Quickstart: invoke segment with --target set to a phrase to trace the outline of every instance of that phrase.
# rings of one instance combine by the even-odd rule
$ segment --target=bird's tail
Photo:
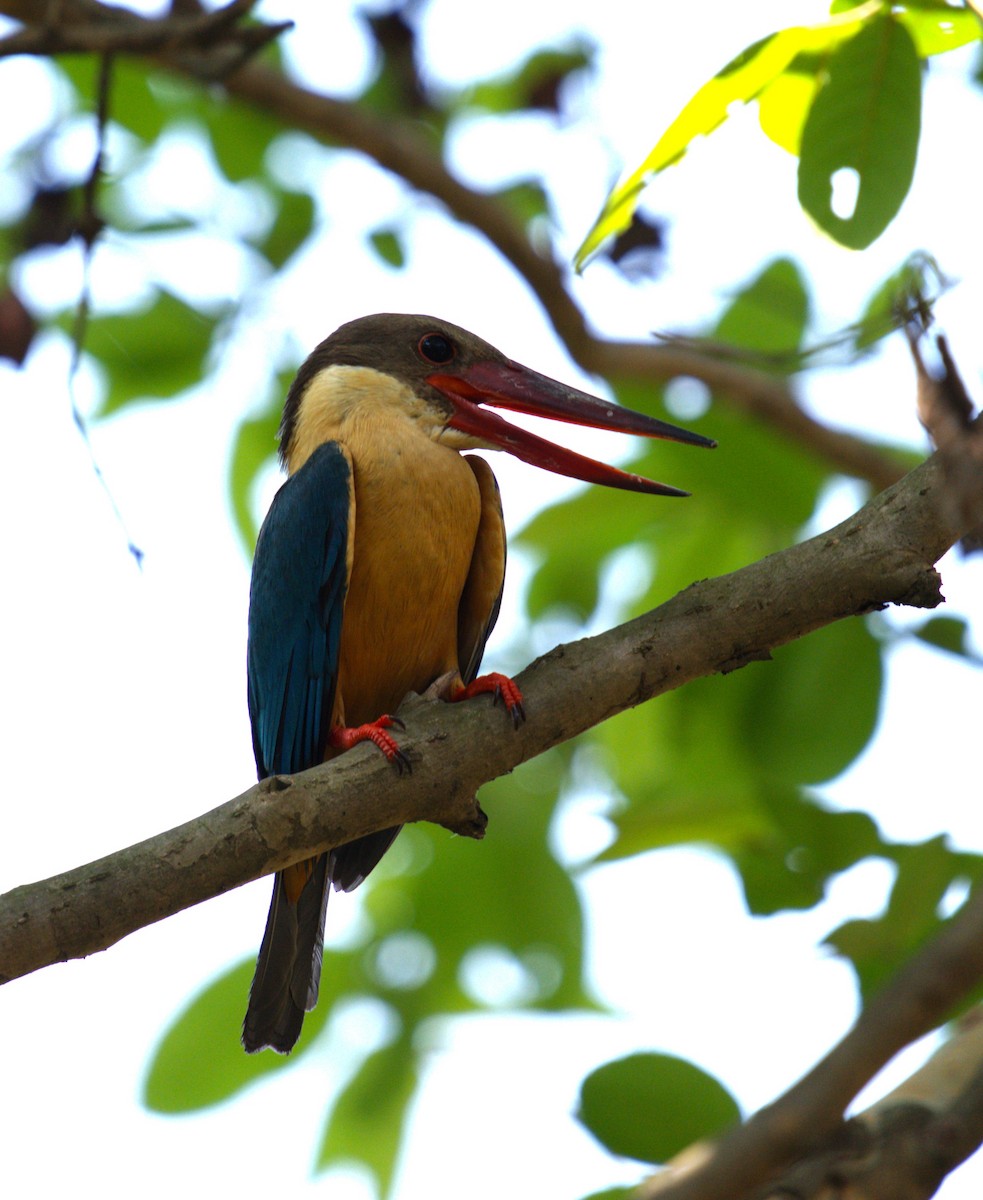
[[[327,902],[330,884],[329,855],[323,855],[277,873],[265,931],[258,958],[242,1032],[243,1047],[250,1053],[269,1047],[281,1053],[289,1053],[300,1035],[305,1012],[313,1008],[317,1000],[320,977]]]

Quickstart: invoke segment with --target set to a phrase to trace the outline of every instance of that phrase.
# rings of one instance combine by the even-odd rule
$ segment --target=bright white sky
[[[332,210],[318,245],[271,296],[234,255],[203,261],[200,246],[176,243],[149,265],[182,289],[247,298],[254,319],[229,352],[241,366],[228,385],[92,428],[93,449],[146,566],[139,573],[69,415],[66,347],[50,338],[38,347],[29,375],[0,368],[0,495],[6,586],[0,644],[6,800],[0,858],[0,890],[67,869],[194,816],[249,786],[254,776],[245,706],[244,657],[248,568],[229,525],[225,478],[231,429],[251,403],[251,356],[277,353],[289,336],[307,349],[346,318],[377,310],[431,311],[468,326],[537,369],[588,386],[552,339],[535,301],[482,243],[361,161],[326,155],[283,168],[313,173]],[[725,1081],[749,1111],[783,1090],[843,1033],[856,1010],[851,974],[816,945],[840,921],[880,910],[891,875],[869,863],[840,878],[819,910],[752,922],[741,915],[737,884],[728,865],[699,850],[664,852],[586,874],[594,979],[620,1018],[475,1019],[448,1026],[438,1035],[397,1193],[402,1200],[467,1193],[478,1200],[515,1192],[575,1197],[638,1173],[634,1164],[614,1165],[570,1117],[584,1073],[615,1055],[649,1047],[691,1057]],[[102,955],[37,973],[0,990],[8,1116],[3,1176],[10,1194],[77,1192],[82,1184],[157,1200],[200,1180],[238,1197],[331,1188],[333,1200],[367,1197],[365,1178],[349,1171],[312,1179],[311,1164],[329,1098],[341,1081],[333,1043],[231,1105],[187,1120],[150,1116],[137,1103],[141,1077],[159,1032],[203,981],[257,949],[270,889],[265,880],[134,935]],[[969,60],[962,54],[932,62],[916,187],[897,222],[870,252],[855,256],[821,239],[794,205],[794,162],[755,133],[753,113],[743,115],[661,180],[652,205],[672,218],[670,269],[659,282],[632,290],[600,264],[576,286],[598,328],[624,336],[696,325],[770,256],[790,252],[808,264],[827,332],[853,319],[874,284],[914,248],[928,248],[960,283],[937,310],[970,387],[980,397],[983,255],[972,198],[979,193],[978,160],[951,131],[980,128],[981,94],[965,87]],[[620,166],[633,166],[695,88],[744,45],[783,22],[823,14],[817,3],[588,4],[540,5],[501,0],[476,37],[471,6],[436,0],[427,9],[422,35],[432,76],[453,85],[509,68],[538,44],[561,43],[580,30],[604,44],[597,77],[576,103],[591,118],[556,135],[549,120],[476,121],[455,140],[454,165],[479,184],[546,168],[560,206],[562,249],[572,254]],[[890,692],[878,741],[863,761],[828,793],[840,804],[869,806],[890,836],[914,840],[947,831],[965,849],[983,848],[969,756],[977,742],[978,678],[963,665],[908,647],[892,655]],[[911,372],[899,342],[873,365],[828,376],[809,396],[829,420],[923,443],[912,410]],[[283,43],[312,84],[339,93],[358,88],[371,62],[361,28],[341,5]],[[168,162],[147,177],[165,207],[217,208],[227,220],[249,220],[248,204],[209,183],[192,148],[175,144]],[[3,138],[19,138],[18,119],[42,129],[53,104],[42,67],[27,61],[0,62]],[[568,485],[497,458],[511,528]],[[61,306],[77,296],[79,272],[74,250],[40,261],[23,281],[41,305]],[[367,213],[412,231],[411,268],[394,274],[361,248]],[[96,259],[96,298],[130,296],[145,265],[108,246]],[[983,587],[978,561],[944,570],[953,612],[974,611]],[[602,834],[594,806],[585,800],[559,832],[570,854],[584,854]],[[946,1200],[980,1195],[983,1166],[970,1164],[946,1186]],[[652,919],[643,946],[622,918],[642,897]],[[357,901],[332,903],[330,937],[342,937]],[[323,9],[279,1],[260,10],[270,18]],[[851,499],[848,488],[830,499],[830,522]],[[485,661],[509,639],[507,615]],[[95,385],[84,375],[77,389],[84,408]],[[514,558],[512,588],[521,585],[522,561]]]

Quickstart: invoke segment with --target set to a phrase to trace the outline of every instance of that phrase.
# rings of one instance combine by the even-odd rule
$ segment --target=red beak
[[[450,427],[484,440],[537,467],[587,482],[666,496],[686,496],[690,493],[604,464],[554,444],[510,423],[479,405],[486,404],[590,427],[676,441],[711,448],[717,445],[713,440],[639,413],[603,401],[512,362],[483,361],[454,374],[433,373],[426,380],[450,400],[456,410],[449,422]]]

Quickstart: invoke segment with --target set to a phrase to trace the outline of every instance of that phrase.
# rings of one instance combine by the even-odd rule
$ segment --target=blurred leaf
[[[751,755],[766,764],[777,779],[812,785],[836,777],[859,755],[873,735],[877,723],[883,677],[880,647],[860,618],[842,619],[776,650],[769,668],[755,673],[752,694],[744,709],[744,719],[737,733]]]
[[[497,78],[481,82],[466,90],[458,99],[457,106],[461,108],[479,108],[493,113],[504,114],[528,110],[558,112],[560,108],[559,97],[561,86],[570,75],[591,66],[593,62],[594,48],[586,44],[579,44],[568,50],[541,50],[534,53],[515,71]]]
[[[582,1085],[578,1118],[611,1153],[651,1163],[663,1163],[698,1140],[713,1137],[741,1119],[737,1102],[717,1080],[686,1060],[662,1054],[644,1052],[605,1064],[586,1077]]]
[[[522,225],[526,225],[535,219],[549,215],[549,206],[547,194],[541,183],[535,180],[524,180],[499,190],[496,194],[500,201],[510,209],[515,219]]]
[[[239,1040],[239,1025],[231,1015],[244,1011],[254,965],[251,961],[242,963],[224,973],[198,993],[173,1019],[155,1048],[142,1087],[142,1102],[149,1110],[164,1114],[189,1113],[219,1104],[270,1071],[282,1068],[289,1060],[274,1054],[246,1055]]]
[[[474,1010],[475,998],[465,989],[463,967],[477,948],[505,949],[525,976],[525,985],[515,1007],[548,1010],[595,1007],[583,986],[584,929],[581,902],[570,875],[558,864],[548,849],[549,828],[559,789],[561,758],[548,755],[481,789],[481,802],[492,815],[487,836],[481,843],[447,836],[444,831],[429,825],[415,826],[401,834],[411,853],[428,864],[422,871],[384,870],[366,898],[366,911],[372,921],[376,941],[406,929],[425,935],[436,948],[437,960],[432,973],[416,991],[375,987],[409,1024],[426,1014]]]
[[[888,904],[880,917],[848,921],[829,934],[824,941],[851,962],[857,974],[863,999],[866,1003],[943,924],[940,907],[952,887],[961,883],[978,883],[983,873],[983,856],[953,851],[946,837],[940,836],[920,844],[893,846],[886,855],[897,864],[898,871]],[[963,1004],[968,1006],[979,998],[983,985],[979,985]]]
[[[375,230],[369,234],[369,240],[372,247],[380,259],[388,265],[401,270],[406,264],[406,255],[402,237],[399,232],[391,228]]]
[[[355,1161],[365,1164],[376,1178],[380,1196],[388,1195],[403,1136],[408,1107],[418,1084],[418,1054],[406,1038],[399,1039],[369,1055],[332,1108],[317,1156],[316,1169],[321,1171],[338,1162]]]
[[[149,70],[146,63],[118,56],[113,60],[109,112],[111,119],[124,127],[148,145],[156,141],[168,122],[169,113],[152,85],[156,72]],[[96,106],[100,63],[97,55],[64,55],[55,60],[56,65],[71,84],[77,94],[79,109],[90,113]]]
[[[601,1191],[591,1193],[590,1195],[581,1199],[583,1200],[627,1200],[636,1195],[638,1190],[636,1186],[609,1187]]]
[[[799,789],[764,785],[759,787],[756,798],[772,823],[766,838],[748,840],[732,857],[740,874],[749,911],[757,915],[770,915],[783,910],[799,910],[813,907],[823,899],[830,879],[866,858],[883,852],[884,844],[874,821],[867,813],[831,811]]]
[[[749,907],[757,913],[812,906],[821,899],[830,877],[866,857],[887,852],[875,824],[867,814],[834,812],[784,778],[769,757],[797,753],[782,744],[780,729],[750,745],[744,732],[753,723],[761,693],[771,684],[780,696],[781,680],[771,675],[771,665],[754,664],[724,679],[701,679],[606,723],[597,739],[607,752],[605,761],[621,799],[611,818],[616,837],[599,858],[607,862],[672,845],[710,844],[729,856],[741,875]]]
[[[231,98],[224,94],[221,103],[214,96],[200,107],[200,115],[209,136],[217,164],[225,177],[233,183],[263,176],[266,152],[273,139],[285,129],[283,123],[265,110]]]
[[[543,510],[518,534],[517,543],[540,554],[544,559],[533,576],[526,598],[526,612],[535,620],[553,608],[561,608],[583,622],[590,618],[598,601],[598,576],[602,563],[613,550],[637,540],[650,540],[653,524],[662,514],[652,498],[601,488],[591,488],[562,503]],[[569,537],[571,529],[576,529],[576,537]]]
[[[168,399],[201,382],[205,369],[205,360],[221,314],[209,315],[188,305],[167,291],[159,290],[152,304],[141,312],[91,317],[85,329],[85,348],[107,372],[109,391],[96,416],[105,417],[132,403],[149,399]],[[75,316],[61,317],[59,323],[70,330]]]
[[[959,48],[983,38],[983,27],[976,13],[967,7],[956,7],[944,0],[908,0],[897,14],[898,19],[907,29],[912,38],[919,56],[924,58]]]
[[[815,99],[803,129],[799,170],[799,198],[803,206],[824,231],[845,246],[861,250],[873,242],[893,219],[908,192],[915,167],[920,128],[921,96],[921,68],[911,36],[893,16],[885,14],[867,22],[856,35],[838,47],[829,60],[827,81]],[[844,169],[856,172],[860,184],[853,213],[839,217],[833,209],[833,176]]]
[[[316,210],[312,197],[306,193],[277,189],[273,197],[276,207],[276,216],[271,228],[256,246],[271,265],[278,270],[294,255],[307,240],[313,228]]]
[[[969,642],[969,625],[965,618],[931,617],[913,632],[915,637],[929,645],[966,659],[978,665],[983,661],[972,649]]]
[[[758,97],[759,121],[762,131],[775,143],[796,157],[800,152],[802,130],[815,97],[821,85],[826,62],[832,49],[831,45],[818,52],[800,53],[795,56],[784,71],[766,85]]]
[[[149,1110],[162,1113],[189,1113],[223,1103],[270,1072],[286,1069],[305,1056],[325,1025],[338,998],[368,990],[361,966],[361,947],[351,950],[330,949],[326,953],[318,1006],[306,1016],[300,1040],[288,1057],[268,1051],[247,1055],[238,1039],[255,964],[253,957],[228,970],[201,990],[174,1018],[155,1047],[144,1079],[142,1101]],[[262,932],[257,929],[257,949]]]
[[[228,482],[234,522],[247,555],[252,555],[258,533],[258,524],[254,512],[252,492],[253,485],[260,472],[276,453],[276,437],[279,425],[285,387],[275,386],[273,402],[258,416],[244,420],[239,426],[234,436]]]
[[[750,283],[741,290],[718,320],[713,336],[713,341],[743,348],[762,356],[775,355],[780,361],[783,355],[794,361],[801,346],[809,318],[810,300],[805,280],[798,265],[789,258],[778,258],[767,264]]]

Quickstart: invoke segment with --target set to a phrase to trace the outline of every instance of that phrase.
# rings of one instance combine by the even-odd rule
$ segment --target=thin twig
[[[96,99],[96,149],[90,169],[82,188],[83,207],[77,228],[82,242],[82,285],[74,317],[72,333],[72,352],[67,383],[67,388],[72,418],[88,454],[92,469],[108,500],[114,515],[126,538],[128,550],[138,567],[142,569],[144,553],[129,534],[121,509],[106,479],[94,449],[85,419],[78,403],[76,384],[82,358],[91,308],[91,274],[95,246],[104,224],[98,212],[98,189],[103,176],[106,150],[106,132],[109,114],[113,56],[107,53],[101,57]]]

